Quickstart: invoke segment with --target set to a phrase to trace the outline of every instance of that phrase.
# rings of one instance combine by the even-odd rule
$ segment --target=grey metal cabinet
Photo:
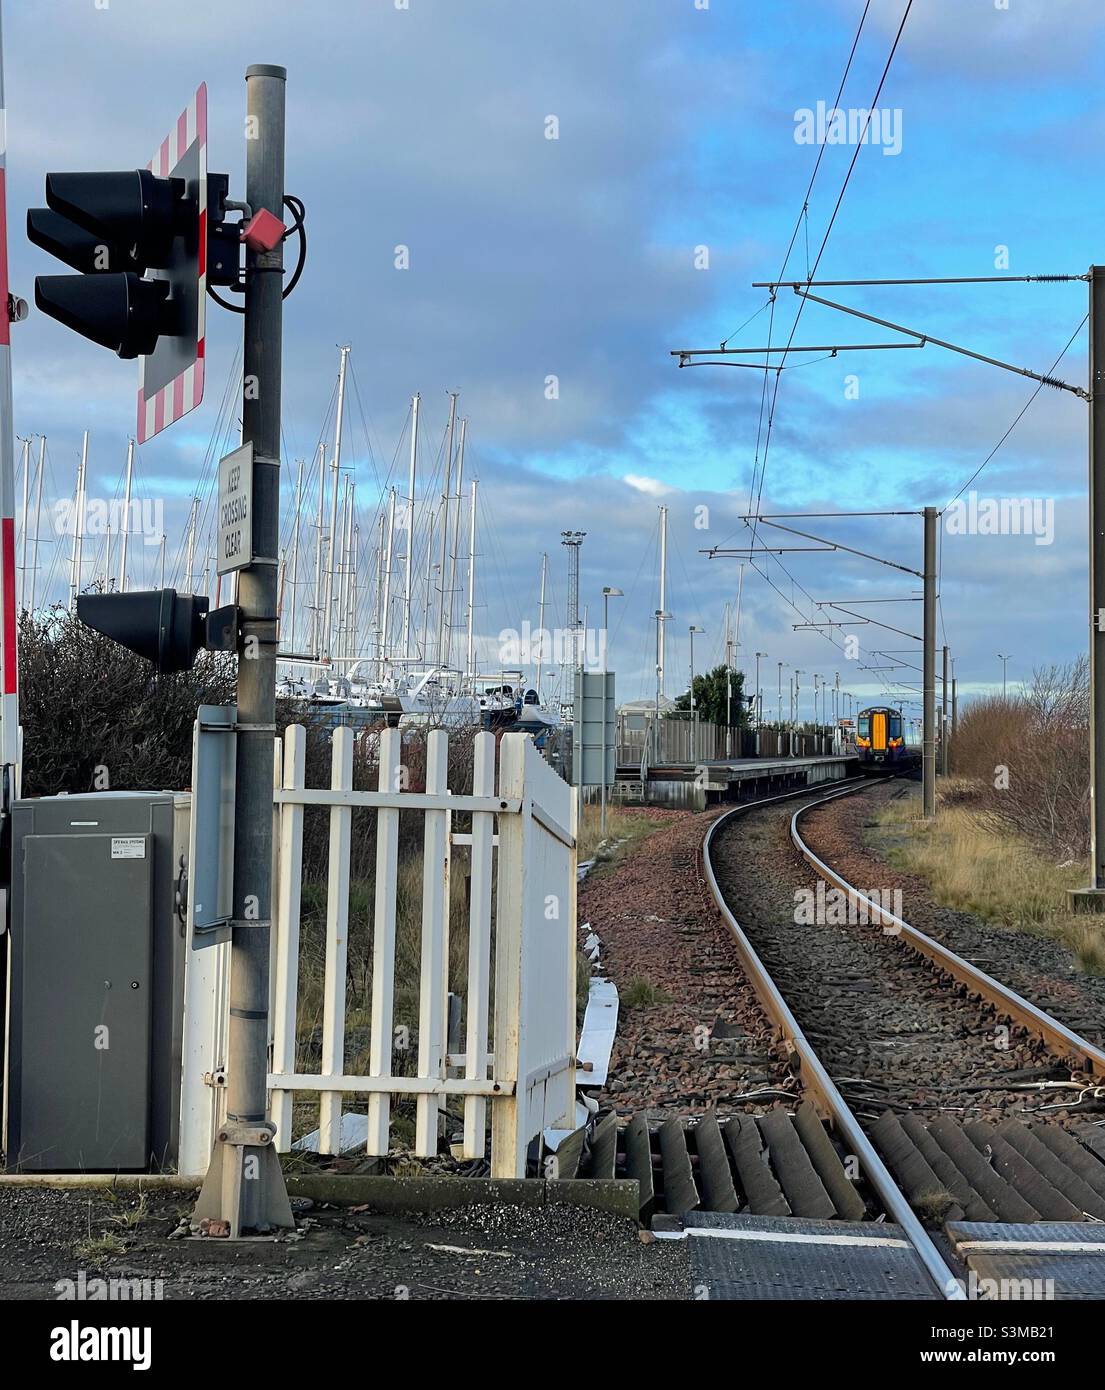
[[[174,1163],[179,1120],[185,925],[178,904],[187,850],[188,796],[165,793],[101,793],[17,801],[13,810],[13,879],[6,1084],[7,1168],[25,1171],[140,1171]]]

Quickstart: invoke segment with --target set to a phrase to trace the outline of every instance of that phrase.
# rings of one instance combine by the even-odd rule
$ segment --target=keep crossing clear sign
[[[252,551],[252,536],[253,444],[249,443],[221,458],[219,471],[217,573],[223,575],[250,565],[254,557]]]

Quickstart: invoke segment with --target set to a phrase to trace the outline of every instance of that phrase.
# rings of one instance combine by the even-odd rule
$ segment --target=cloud
[[[343,464],[357,479],[362,632],[369,628],[381,486],[405,479],[404,423],[412,392],[423,393],[419,496],[438,496],[447,389],[471,421],[467,469],[481,480],[478,631],[490,634],[536,612],[541,553],[549,552],[552,595],[564,605],[562,529],[585,529],[581,601],[596,611],[603,583],[626,588],[613,645],[623,694],[651,692],[658,498],[670,507],[671,682],[684,679],[687,624],[706,627],[700,652],[722,658],[726,618],[735,630],[739,560],[699,552],[735,540],[763,468],[762,510],[907,509],[944,502],[982,460],[1022,406],[1034,384],[933,349],[791,360],[767,429],[776,376],[750,369],[677,370],[670,349],[716,343],[751,317],[734,346],[784,342],[797,308],[788,290],[773,304],[749,283],[777,273],[793,228],[792,275],[816,256],[852,153],[828,147],[804,218],[795,226],[816,152],[794,144],[794,109],[832,96],[863,4],[844,0],[799,30],[779,25],[772,6],[577,0],[523,7],[509,0],[413,0],[411,7],[271,0],[262,41],[249,7],[165,0],[54,0],[48,25],[37,6],[8,7],[6,27],[11,287],[24,295],[52,263],[21,236],[25,206],[40,202],[45,169],[130,167],[144,161],[201,77],[209,83],[211,163],[242,197],[244,66],[258,60],[288,65],[288,184],[307,204],[311,256],[284,318],[285,538],[297,457],[309,460],[300,540],[313,578],[315,442],[330,438],[338,342],[354,344]],[[885,94],[904,110],[902,155],[890,160],[862,150],[818,270],[824,278],[993,274],[996,244],[1008,245],[1013,273],[1081,270],[1094,255],[1105,199],[1079,157],[1100,121],[1092,59],[1102,20],[1090,0],[996,8],[990,0],[931,0],[914,6]],[[1072,397],[1043,392],[978,483],[1020,496],[1044,486],[1066,501],[1049,554],[964,537],[945,547],[944,619],[964,677],[995,643],[1059,660],[1084,643],[1084,405]],[[12,332],[18,432],[49,435],[46,503],[71,492],[82,429],[90,429],[91,477],[105,493],[116,487],[133,421],[135,370],[34,313]],[[1084,310],[1083,285],[840,291],[829,296],[1036,370],[1047,367]],[[740,647],[813,671],[841,659],[825,630],[798,629],[816,599],[874,592],[885,575],[841,554],[760,558],[743,572]],[[238,434],[235,367],[240,321],[210,307],[207,399],[202,408],[139,452],[139,492],[165,500],[169,579],[181,570],[190,500]],[[903,0],[875,0],[847,98],[867,105]],[[908,520],[841,523],[845,543],[914,555],[916,526]],[[798,328],[805,344],[879,340],[883,332],[809,305]],[[1062,364],[1068,380],[1085,380],[1082,344]],[[395,245],[410,246],[411,270],[394,269]],[[699,506],[710,508],[710,532],[693,527]],[[845,375],[858,376],[859,398],[845,398]]]
[[[622,481],[639,492],[652,497],[661,497],[671,494],[673,489],[667,485],[653,478],[631,474],[624,474]]]

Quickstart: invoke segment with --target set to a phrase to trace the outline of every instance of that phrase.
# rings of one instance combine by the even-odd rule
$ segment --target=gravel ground
[[[968,1001],[958,987],[940,979],[925,961],[877,926],[796,922],[796,889],[815,889],[818,879],[790,844],[789,826],[797,801],[748,812],[718,834],[714,864],[724,896],[833,1077],[859,1114],[873,1117],[888,1107],[928,1114],[949,1110],[964,1119],[993,1119],[1021,1115],[1053,1100],[1053,1096],[1008,1089],[1024,1076],[1065,1075],[1037,1043],[1017,1035],[1007,1038],[989,1006]],[[840,871],[862,890],[895,886],[881,866],[860,859],[839,864]],[[819,851],[848,843],[848,832],[842,829],[836,841],[822,814],[808,819],[810,845]],[[869,817],[863,795],[836,803],[831,811]],[[921,897],[911,892],[907,907],[915,908]],[[916,921],[916,912],[904,911],[907,920]]]
[[[635,845],[622,860],[591,873],[579,888],[579,922],[590,926],[603,942],[597,972],[615,980],[621,996],[618,1027],[608,1084],[598,1099],[625,1117],[646,1107],[655,1118],[696,1113],[712,1105],[720,1113],[758,1113],[771,1106],[775,1093],[794,1094],[795,1079],[771,1052],[770,1029],[742,973],[730,937],[720,921],[698,869],[698,853],[712,813],[665,812],[657,830]],[[638,979],[663,992],[659,1002],[635,1005],[625,997]],[[767,1089],[760,1102],[740,1101],[739,1097]]]
[[[900,840],[903,831],[876,823],[875,809],[903,791],[901,783],[876,787],[855,797],[845,797],[805,817],[803,834],[813,850],[852,883],[901,889],[904,919],[988,972],[1092,1042],[1105,1046],[1105,979],[1085,974],[1065,945],[1047,937],[983,922],[973,915],[936,904],[924,879],[889,866],[884,853]],[[919,796],[917,788],[909,786],[906,795]]]
[[[127,1228],[122,1219],[135,1214],[137,1203],[128,1196],[112,1201],[99,1194],[6,1187],[0,1191],[0,1300],[55,1299],[57,1280],[100,1279],[163,1280],[162,1298],[194,1300],[261,1299],[540,1299],[690,1299],[693,1287],[682,1242],[642,1243],[635,1223],[606,1213],[563,1206],[524,1207],[474,1206],[432,1216],[386,1217],[352,1209],[319,1208],[301,1219],[301,1239],[231,1243],[215,1240],[170,1240],[169,1233],[194,1203],[194,1192],[150,1194],[140,1220]],[[108,1232],[126,1247],[109,1255],[90,1251],[84,1244]]]

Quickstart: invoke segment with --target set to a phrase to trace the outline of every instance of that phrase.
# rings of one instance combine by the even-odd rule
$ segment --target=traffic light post
[[[285,117],[285,68],[257,64],[247,69],[246,203],[231,203],[227,175],[207,175],[206,88],[201,85],[145,170],[50,174],[46,177],[47,208],[28,212],[28,237],[80,273],[36,278],[36,303],[42,311],[123,358],[140,358],[137,433],[141,444],[200,403],[204,374],[205,297],[211,284],[244,292],[243,455],[236,478],[241,524],[234,529],[237,603],[209,613],[207,597],[170,590],[77,595],[77,613],[86,624],[149,660],[162,673],[187,670],[201,648],[237,651],[236,785],[227,1107],[197,1205],[194,1220],[217,1222],[220,1235],[294,1226],[267,1108],[269,957],[272,899],[272,778],[275,719],[282,333],[282,299],[295,287],[305,260],[302,203],[288,198],[300,237],[300,260],[287,286],[283,281]],[[9,515],[15,512],[10,430],[5,459],[0,438],[0,578],[7,613]],[[14,732],[5,695],[1,735]],[[226,222],[229,209],[242,212],[241,223]],[[244,280],[239,267],[241,244],[246,248]]]
[[[234,878],[226,1122],[220,1126],[194,1218],[225,1220],[233,1237],[243,1228],[294,1227],[283,1176],[273,1144],[275,1129],[267,1117],[269,966],[272,888],[272,792],[277,634],[283,265],[283,243],[279,240],[271,251],[247,250],[244,334],[243,444],[253,444],[253,561],[238,572],[238,604],[240,612]],[[247,137],[246,196],[251,209],[282,209],[284,200],[285,111],[286,70],[280,66],[254,65],[247,69]]]
[[[9,293],[6,212],[6,142],[0,142],[0,894],[6,895],[10,884],[10,806],[18,791],[16,784],[19,755],[19,716],[17,666],[14,433],[10,347],[10,326],[26,315],[26,304]],[[0,36],[0,111],[4,110],[2,40]],[[0,931],[6,930],[7,916],[6,905],[0,911]]]

